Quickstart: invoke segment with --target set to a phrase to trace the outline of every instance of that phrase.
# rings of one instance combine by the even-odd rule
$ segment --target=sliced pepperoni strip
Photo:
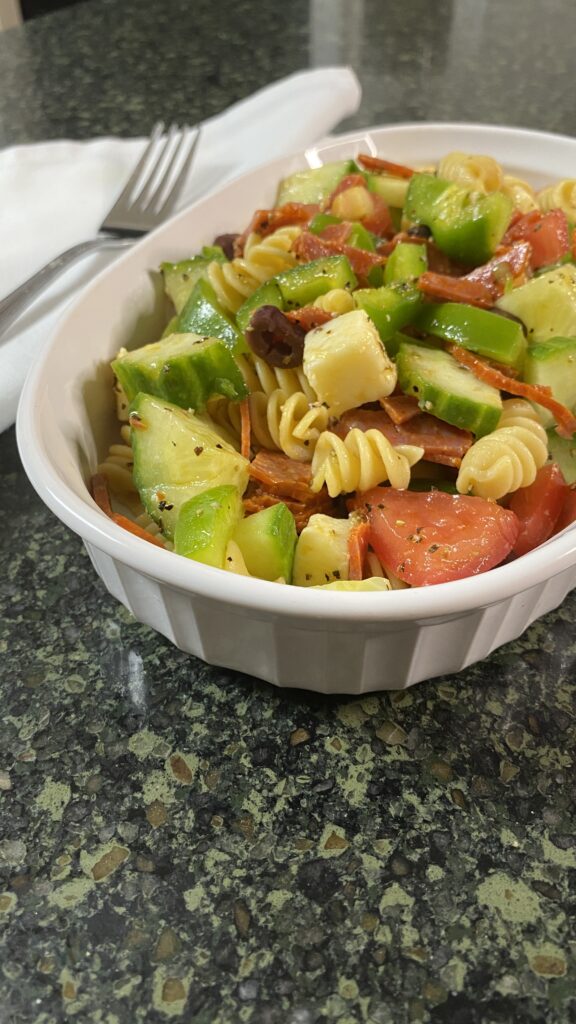
[[[241,453],[244,458],[249,459],[251,446],[251,424],[249,398],[245,398],[239,403],[240,409],[241,437]]]
[[[473,442],[473,435],[469,432],[446,423],[427,413],[420,413],[402,424],[395,424],[385,411],[359,409],[345,412],[333,430],[343,439],[351,428],[357,427],[362,430],[379,429],[394,446],[406,444],[424,447],[424,460],[456,468],[460,467],[461,459]]]
[[[364,573],[364,568],[370,533],[370,526],[367,520],[359,519],[353,523],[348,539],[348,545],[349,567],[348,571],[349,579],[358,581],[363,579]]]
[[[458,345],[450,344],[446,349],[457,361],[468,368],[479,379],[499,389],[519,397],[525,398],[548,409],[556,419],[557,431],[563,437],[571,438],[576,432],[576,418],[570,409],[555,399],[550,388],[543,385],[530,384],[522,381],[515,380],[506,375],[484,360]]]
[[[311,516],[315,514],[335,515],[334,503],[327,493],[314,496],[317,500],[313,503],[306,503],[272,493],[256,483],[251,483],[243,501],[245,514],[249,515],[282,502],[287,506],[294,516],[296,528],[298,533],[307,525]]]
[[[95,502],[98,506],[108,517],[112,518],[113,514],[110,498],[109,490],[107,481],[103,474],[94,474],[91,479],[91,492]]]
[[[296,240],[292,250],[301,261],[308,262],[323,257],[341,254],[346,255],[355,274],[361,278],[366,278],[373,268],[384,263],[386,259],[382,255],[355,247],[331,241],[320,237],[310,232],[304,231]]]
[[[165,546],[162,538],[152,535],[142,527],[123,515],[113,511],[110,499],[108,484],[103,474],[94,474],[91,479],[91,491],[94,499],[99,508],[115,523],[134,535],[164,549]]]
[[[115,523],[134,535],[155,545],[164,548],[165,546],[163,540],[159,537],[153,535],[127,517],[117,513],[113,513],[112,519]]]
[[[482,280],[470,280],[467,276],[455,277],[426,270],[417,280],[417,285],[420,291],[429,298],[437,301],[458,302],[464,303],[482,308],[490,308],[494,305],[495,299],[492,289]]]
[[[257,453],[250,465],[250,475],[252,479],[258,481],[267,490],[276,495],[311,504],[317,502],[317,495],[311,491],[310,486],[312,476],[310,465],[291,459],[282,452],[263,450]]]
[[[481,281],[491,290],[495,300],[503,295],[506,285],[511,281],[516,286],[524,282],[528,276],[532,254],[532,248],[530,243],[526,241],[518,241],[509,246],[500,246],[497,250],[495,255],[490,261],[466,274],[466,280],[473,281]]]
[[[408,421],[421,414],[421,410],[415,397],[408,395],[399,394],[379,399],[379,403],[395,425],[400,425]]]
[[[295,310],[288,311],[284,315],[290,320],[299,324],[306,333],[334,318],[337,314],[322,309],[313,305],[308,305]]]
[[[408,178],[412,177],[417,171],[407,166],[389,161],[380,157],[376,157],[366,154],[361,154],[356,157],[358,163],[368,171],[381,172],[395,177]]]
[[[307,204],[291,202],[272,209],[260,209],[255,212],[249,224],[245,230],[235,241],[235,251],[239,254],[243,252],[246,240],[250,233],[255,232],[262,237],[266,237],[281,227],[306,223],[318,212],[319,206],[315,204]]]

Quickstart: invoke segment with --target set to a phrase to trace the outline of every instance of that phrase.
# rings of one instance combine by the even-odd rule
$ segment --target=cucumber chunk
[[[221,340],[232,350],[237,352],[246,350],[242,336],[232,318],[222,307],[211,284],[206,280],[200,278],[196,283],[184,307],[178,317],[177,324],[177,330],[181,333],[187,333],[191,332]]]
[[[235,401],[247,396],[248,391],[241,373],[230,351],[221,341],[191,333],[182,334],[176,333],[156,342],[132,351],[122,351],[112,363],[112,367],[130,403],[140,391],[161,397],[186,409],[202,410],[210,396],[220,394]]]
[[[353,523],[347,519],[337,519],[320,513],[312,515],[299,536],[295,551],[293,577],[293,583],[298,586],[316,586],[348,579],[349,567],[348,540]]]
[[[287,583],[291,583],[297,533],[293,513],[282,502],[245,517],[237,525],[232,538],[238,544],[250,576],[272,581],[282,578]]]
[[[351,160],[331,162],[317,168],[312,168],[296,172],[283,179],[280,183],[276,199],[276,206],[292,202],[315,204],[328,197],[346,175],[356,170],[356,164]]]
[[[520,318],[526,327],[529,342],[545,341],[555,337],[576,337],[576,266],[572,264],[565,264],[531,279],[525,284],[510,291],[497,301],[496,306]]]
[[[570,338],[557,337],[529,347],[526,356],[524,371],[524,378],[529,384],[543,385],[550,388],[555,399],[573,411],[576,406],[576,337]],[[536,405],[537,412],[543,425],[547,428],[555,424],[555,418],[551,412],[540,405]]]
[[[506,365],[521,369],[526,351],[526,337],[521,324],[499,314],[465,304],[447,302],[438,304],[432,303],[424,303],[416,315],[415,324],[422,331],[455,343],[473,352]]]
[[[204,246],[199,255],[175,263],[163,262],[160,268],[163,276],[165,292],[171,300],[178,315],[182,311],[195,285],[200,278],[205,276],[209,264],[213,261],[226,262],[227,258],[221,246]]]
[[[378,173],[365,173],[366,182],[369,190],[382,198],[387,205],[392,208],[398,210],[404,206],[409,185],[409,179]]]
[[[234,485],[222,485],[202,492],[187,500],[180,508],[174,531],[174,549],[176,553],[199,562],[219,568],[225,568],[226,549],[236,526],[243,514],[243,506],[240,493]]]
[[[399,330],[413,322],[422,304],[422,295],[413,284],[407,283],[387,285],[376,288],[359,289],[354,292],[354,299],[358,307],[367,313],[377,328],[381,339],[385,344],[389,352],[388,343]]]
[[[427,173],[418,173],[410,178],[404,209],[405,218],[411,222],[422,223],[429,227],[436,243],[442,251],[456,261],[476,266],[485,262],[492,256],[506,229],[513,207],[512,200],[502,192],[483,194],[469,191],[456,184]]]
[[[157,397],[140,393],[133,402],[130,415],[131,437],[134,460],[134,480],[144,506],[149,514],[159,525],[165,537],[172,539],[180,508],[188,500],[201,492],[223,484],[233,484],[242,495],[248,483],[249,463],[218,434],[192,413]]]
[[[420,408],[453,425],[470,431],[479,437],[496,429],[502,410],[502,403],[499,390],[478,380],[469,370],[462,366],[444,350],[413,343],[402,341],[399,347],[396,359],[399,386],[404,393],[417,397]]]

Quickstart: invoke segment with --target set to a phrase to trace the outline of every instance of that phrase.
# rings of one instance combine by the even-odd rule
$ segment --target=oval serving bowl
[[[273,205],[278,180],[295,169],[370,151],[409,165],[435,161],[451,150],[490,155],[537,187],[576,173],[576,140],[551,134],[479,125],[421,124],[388,126],[339,136],[302,154],[263,166],[204,198],[142,240],[95,279],[65,315],[26,382],[18,411],[17,438],[24,469],[48,508],[82,538],[94,566],[109,592],[130,610],[136,619],[158,631],[180,648],[212,664],[245,672],[280,686],[349,694],[407,687],[425,679],[462,670],[518,636],[537,618],[557,607],[576,584],[576,531],[571,528],[522,558],[475,577],[424,588],[372,593],[333,592],[286,586],[239,576],[196,563],[134,537],[108,519],[92,501],[86,482],[118,433],[108,364],[122,345],[136,346],[159,338],[165,319],[161,282],[155,270],[163,260],[184,259],[222,232],[244,229],[255,209]]]

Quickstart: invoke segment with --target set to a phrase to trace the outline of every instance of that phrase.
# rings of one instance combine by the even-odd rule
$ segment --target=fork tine
[[[153,211],[158,217],[174,196],[174,188],[181,188],[184,177],[190,166],[191,155],[184,157],[181,168],[173,182],[169,181],[182,158],[182,154],[186,154],[189,143],[189,129],[185,127],[178,129],[176,125],[172,125],[168,134],[165,147],[159,160],[157,173],[151,177],[147,189],[138,199],[139,204],[149,212]],[[192,155],[197,144],[198,135],[192,147]],[[178,132],[180,137],[176,139]]]
[[[133,190],[139,181],[146,166],[157,141],[161,136],[164,130],[164,123],[160,121],[155,124],[150,135],[149,140],[143,153],[126,183],[121,193],[117,196],[114,207],[109,212],[108,217],[112,213],[116,206],[119,206],[126,201],[130,201]]]
[[[157,155],[156,156],[154,166],[150,170],[140,192],[135,196],[135,200],[141,209],[146,210],[151,206],[161,183],[164,177],[164,166],[169,159],[170,151],[172,147],[179,130],[176,124],[172,124],[169,129]]]
[[[181,159],[181,166],[168,191],[163,200],[157,208],[157,213],[165,216],[173,210],[180,196],[185,183],[197,149],[200,141],[201,130],[198,126],[190,144],[190,129],[186,127],[183,131],[182,138],[176,148],[169,166],[166,171],[161,184],[164,185],[170,174]]]

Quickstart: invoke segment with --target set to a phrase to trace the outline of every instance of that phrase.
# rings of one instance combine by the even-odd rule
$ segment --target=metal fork
[[[172,125],[163,139],[164,125],[160,122],[154,126],[145,150],[116,201],[105,217],[95,238],[76,244],[52,260],[22,284],[0,301],[0,336],[28,307],[41,291],[68,267],[86,254],[105,248],[121,248],[133,243],[136,238],[147,233],[174,212],[200,140],[201,128]]]

